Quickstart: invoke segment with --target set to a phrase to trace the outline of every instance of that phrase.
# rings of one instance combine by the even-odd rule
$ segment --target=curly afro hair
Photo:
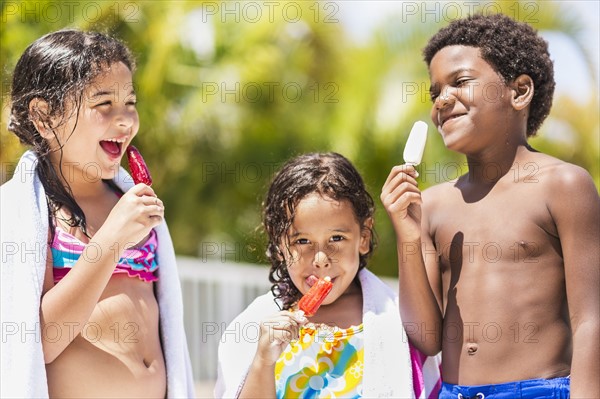
[[[364,221],[373,217],[375,208],[373,199],[368,192],[360,175],[348,159],[337,153],[310,153],[295,157],[286,163],[274,177],[263,204],[263,226],[268,236],[268,242],[266,254],[271,264],[269,276],[275,298],[280,300],[285,311],[301,298],[301,293],[293,283],[290,276],[283,252],[289,244],[287,239],[288,231],[293,222],[297,205],[304,198],[313,192],[338,201],[347,200],[352,206],[356,219],[361,226],[367,228]],[[367,266],[367,260],[375,246],[374,230],[371,226],[371,237],[368,254],[360,255],[359,270]]]
[[[555,86],[553,64],[548,51],[548,43],[538,35],[536,30],[527,24],[516,21],[503,14],[496,14],[488,15],[476,14],[465,18],[453,21],[447,26],[438,31],[429,41],[423,52],[424,59],[429,68],[432,59],[436,53],[445,47],[453,45],[461,45],[479,48],[482,58],[491,65],[507,84],[522,74],[530,75],[534,83],[534,95],[531,103],[529,118],[527,124],[527,136],[534,136],[550,112]]]

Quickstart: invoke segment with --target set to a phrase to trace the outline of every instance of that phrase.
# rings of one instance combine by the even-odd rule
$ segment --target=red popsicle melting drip
[[[328,294],[332,289],[333,285],[329,276],[328,276],[323,279],[319,279],[310,289],[300,300],[298,304],[300,310],[303,311],[306,317],[310,317],[314,315],[325,299]]]
[[[149,186],[152,184],[152,179],[149,171],[144,160],[139,151],[135,146],[129,145],[126,150],[129,166],[130,171],[135,184],[143,183]]]

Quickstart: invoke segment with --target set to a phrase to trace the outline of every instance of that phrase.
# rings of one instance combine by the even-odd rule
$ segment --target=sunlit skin
[[[432,62],[430,95],[436,105],[431,108],[431,119],[441,135],[447,148],[485,161],[488,153],[502,151],[513,151],[516,145],[526,145],[526,127],[517,127],[519,120],[526,118],[528,111],[524,109],[517,117],[511,105],[511,88],[503,82],[502,77],[486,62],[478,56],[479,50],[473,47],[457,46],[449,46],[437,53],[437,63]],[[452,67],[446,67],[438,72],[434,69],[440,64],[440,59]],[[469,53],[470,57],[465,57],[464,52]],[[498,148],[495,144],[502,144]]]
[[[582,389],[596,389],[598,369],[598,346],[588,344],[598,341],[599,302],[598,283],[599,198],[589,174],[583,169],[530,149],[526,141],[526,126],[530,103],[535,89],[530,78],[524,74],[506,84],[474,47],[447,46],[434,55],[430,65],[433,103],[431,117],[448,148],[467,155],[468,173],[452,182],[442,183],[420,193],[414,168],[406,165],[393,168],[382,190],[381,198],[396,230],[398,247],[401,313],[403,321],[420,327],[408,332],[412,343],[429,355],[442,350],[442,375],[445,382],[464,385],[480,385],[538,378],[550,378],[571,375],[573,397],[588,397]]]
[[[323,197],[317,194],[312,194],[301,200],[297,207],[293,225],[289,235],[289,252],[285,251],[289,274],[295,286],[304,294],[311,288],[306,279],[311,275],[321,278],[329,276],[333,284],[333,289],[327,296],[318,312],[311,320],[319,322],[326,322],[326,313],[335,314],[335,310],[327,305],[340,305],[335,302],[344,294],[358,291],[354,281],[358,270],[360,254],[368,252],[368,240],[366,244],[360,226],[356,220],[350,203],[346,201],[338,201]],[[335,325],[339,325],[340,320],[334,318],[329,321]]]
[[[144,241],[150,230],[161,222],[164,215],[163,204],[150,187],[139,183],[120,198],[102,179],[114,178],[126,147],[138,133],[139,123],[130,71],[123,63],[116,63],[94,81],[86,91],[79,109],[67,108],[65,124],[54,118],[56,138],[48,127],[37,122],[37,128],[54,150],[50,158],[57,169],[62,167],[64,180],[70,185],[74,197],[86,216],[89,238],[80,229],[68,226],[64,220],[70,216],[69,211],[63,208],[55,219],[58,226],[99,251],[87,259],[82,256],[69,273],[55,285],[53,281],[52,257],[49,251],[41,308],[43,343],[50,397],[164,397],[166,390],[166,372],[159,334],[159,313],[153,284],[123,275],[112,275],[116,262],[125,248]],[[100,142],[108,140],[119,142],[115,154],[104,149]],[[43,100],[36,99],[29,105],[43,110],[47,108]],[[62,159],[58,149],[62,145]]]
[[[291,279],[303,295],[311,288],[306,279],[312,275],[321,278],[328,276],[332,278],[333,288],[315,315],[310,318],[311,323],[321,323],[341,328],[345,328],[362,323],[362,291],[356,278],[359,266],[359,255],[369,253],[372,220],[368,219],[362,227],[357,220],[351,204],[346,200],[339,201],[313,193],[303,198],[296,207],[294,220],[287,237],[282,238],[282,246]],[[275,398],[274,370],[276,361],[290,341],[299,337],[299,328],[310,320],[290,311],[283,311],[261,323],[261,335],[256,354],[240,397]]]

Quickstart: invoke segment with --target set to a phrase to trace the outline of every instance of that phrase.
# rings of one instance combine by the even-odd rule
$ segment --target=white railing
[[[184,321],[195,381],[215,381],[217,373],[217,350],[220,337],[226,326],[253,300],[258,296],[268,292],[270,285],[268,278],[269,267],[253,265],[225,263],[217,259],[206,259],[183,257],[179,256],[177,260],[182,289],[185,317]]]

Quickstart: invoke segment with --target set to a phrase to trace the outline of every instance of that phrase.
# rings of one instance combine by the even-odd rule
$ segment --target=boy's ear
[[[49,119],[50,112],[50,108],[47,102],[43,98],[36,97],[29,102],[29,111],[30,119],[36,129],[44,139],[49,140],[55,137],[49,125],[50,117]]]
[[[370,245],[372,237],[373,231],[372,233],[373,225],[373,218],[369,218],[365,220],[361,229],[361,237],[360,241],[359,252],[361,255],[365,255],[369,253],[370,249]]]
[[[529,75],[523,74],[514,79],[514,80],[511,84],[512,99],[511,99],[513,108],[518,111],[525,109],[531,102],[533,97],[534,91],[534,83],[532,79]]]

